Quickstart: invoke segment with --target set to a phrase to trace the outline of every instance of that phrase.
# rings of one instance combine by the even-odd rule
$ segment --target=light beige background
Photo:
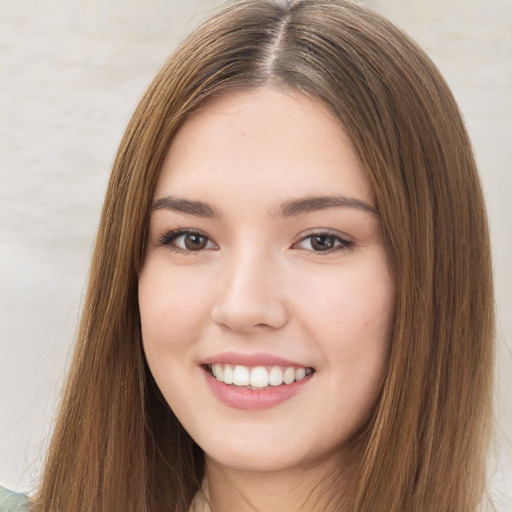
[[[0,483],[25,492],[33,489],[51,428],[54,409],[69,356],[104,191],[115,151],[127,121],[146,86],[180,39],[218,3],[211,0],[22,0],[0,0],[0,418]],[[364,2],[382,12],[417,39],[441,69],[457,97],[473,139],[485,189],[491,222],[496,278],[497,310],[499,316],[496,456],[492,466],[492,490],[499,512],[512,511],[512,89],[512,0],[368,0]]]

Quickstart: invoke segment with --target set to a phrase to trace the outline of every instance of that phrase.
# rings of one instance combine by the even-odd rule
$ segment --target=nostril
[[[218,304],[212,309],[211,317],[214,323],[223,329],[231,330],[237,332],[271,330],[282,327],[288,322],[288,313],[283,303],[278,300],[274,300],[270,296],[259,301],[254,299],[243,302],[239,301],[236,303],[225,301]]]

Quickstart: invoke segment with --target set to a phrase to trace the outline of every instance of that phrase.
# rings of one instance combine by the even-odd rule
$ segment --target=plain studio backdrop
[[[0,484],[22,491],[33,491],[53,423],[56,403],[70,355],[102,201],[115,151],[132,112],[147,85],[181,39],[219,3],[211,0],[0,0],[0,254]],[[498,512],[512,511],[512,73],[512,0],[376,0],[363,2],[384,14],[410,34],[425,48],[447,79],[461,107],[474,145],[485,189],[491,226],[495,270],[498,323],[496,448],[491,468],[491,487]]]

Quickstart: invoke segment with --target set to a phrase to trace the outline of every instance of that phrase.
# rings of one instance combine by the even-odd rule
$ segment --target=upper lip
[[[214,355],[205,359],[202,364],[206,365],[219,364],[224,364],[239,365],[248,367],[267,366],[277,366],[303,368],[311,368],[311,366],[277,356],[272,354],[260,353],[247,354],[234,352],[227,352]]]

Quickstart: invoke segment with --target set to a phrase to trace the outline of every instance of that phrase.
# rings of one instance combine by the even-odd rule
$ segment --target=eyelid
[[[208,250],[218,250],[218,246],[209,235],[198,229],[179,228],[177,229],[169,230],[159,237],[158,242],[160,246],[164,247],[173,252],[181,254],[192,255],[196,255]],[[208,247],[195,251],[181,248],[172,243],[180,237],[186,235],[197,235],[205,238],[212,244],[216,247]]]
[[[198,255],[205,251],[218,250],[219,246],[209,235],[202,231],[197,229],[183,228],[176,228],[168,231],[159,237],[158,245],[176,253],[188,255]],[[355,242],[347,235],[336,230],[328,229],[312,229],[300,234],[297,239],[291,246],[292,249],[302,250],[317,254],[329,254],[339,251],[351,249]],[[179,238],[187,235],[194,235],[204,237],[207,241],[207,246],[197,250],[193,250],[180,247],[174,243]],[[337,239],[334,247],[323,250],[315,250],[313,247],[309,248],[299,247],[300,244],[316,236],[317,237],[323,237]]]
[[[354,244],[352,238],[345,234],[335,230],[329,229],[313,229],[299,235],[298,240],[292,244],[292,248],[300,250],[303,250],[317,254],[321,254],[323,253],[328,254],[344,250],[350,250]],[[297,246],[301,243],[316,236],[322,236],[336,238],[340,243],[334,247],[323,251],[311,249],[305,249]]]

